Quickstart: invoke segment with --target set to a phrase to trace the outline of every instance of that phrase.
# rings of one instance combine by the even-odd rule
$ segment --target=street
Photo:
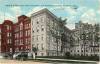
[[[14,60],[4,59],[0,59],[0,64],[49,64],[47,63],[40,62],[28,61],[24,61]]]
[[[31,60],[27,61],[15,60],[4,59],[0,59],[0,64],[100,64],[98,63],[79,63],[81,62],[77,63],[72,63],[74,62],[69,63],[65,63],[53,62],[48,63],[41,61],[41,62],[29,61]]]

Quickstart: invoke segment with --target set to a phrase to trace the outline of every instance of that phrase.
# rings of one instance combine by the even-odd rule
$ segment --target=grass
[[[54,60],[42,59],[37,59],[33,60],[30,61],[33,61],[38,62],[51,63],[57,62],[58,63],[91,63],[92,64],[94,62],[84,62],[72,61],[64,61],[58,60]]]
[[[58,59],[63,59],[76,60],[80,60],[93,61],[99,61],[99,57],[97,56],[90,56],[92,57],[84,56],[68,56],[70,57],[64,56],[37,56],[37,58],[45,58]]]

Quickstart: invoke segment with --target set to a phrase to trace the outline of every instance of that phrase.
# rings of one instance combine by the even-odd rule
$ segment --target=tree
[[[32,47],[33,54],[33,58],[36,59],[36,54],[38,50],[38,48],[34,47]]]
[[[61,32],[59,33],[63,33],[64,31],[65,25],[67,24],[66,20],[67,22],[67,19],[62,19],[62,17],[60,17],[59,20],[61,28],[59,31]]]
[[[69,58],[70,56],[70,52],[66,52],[65,54],[66,58]]]
[[[61,35],[61,39],[62,43],[61,46],[61,52],[63,52],[64,46],[66,41],[66,37],[64,33],[65,26],[67,23],[66,24],[67,19],[62,19],[62,17],[60,17],[59,20],[61,28],[60,31]]]
[[[67,24],[67,21],[66,23],[67,19],[65,19],[63,20],[61,16],[59,19],[59,23],[60,21],[63,26]]]

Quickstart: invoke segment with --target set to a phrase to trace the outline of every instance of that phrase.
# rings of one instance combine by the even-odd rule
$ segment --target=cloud
[[[4,20],[4,13],[2,12],[0,12],[0,22],[1,24]]]
[[[75,15],[76,14],[76,10],[72,7],[58,6],[60,7],[53,7],[49,9],[52,11],[60,11],[58,10],[66,11],[64,12],[70,15]]]
[[[85,14],[84,12],[83,17],[84,15],[89,17],[90,16],[95,17],[96,15],[94,10],[92,9],[88,10]]]
[[[70,7],[65,7],[65,11],[69,13],[71,15],[76,15],[77,13],[75,9]]]
[[[64,13],[65,15],[67,12],[68,16],[67,14],[65,18],[67,18],[67,25],[66,26],[71,29],[74,29],[75,27],[75,22],[76,22],[80,21],[80,17],[84,14],[83,13],[87,11],[87,8],[85,7],[80,7],[77,9],[72,8],[74,7],[68,7],[63,6],[59,7],[55,7],[51,8],[51,11],[53,11],[54,9],[55,13],[59,10],[63,10],[64,11],[62,12],[58,12],[61,13],[65,12]]]
[[[99,1],[100,3],[100,0],[98,0]]]
[[[96,11],[92,10],[94,9],[90,9],[84,13],[81,17],[81,19],[84,23],[88,23],[87,22],[91,24],[95,24],[97,21],[96,15]]]
[[[22,12],[21,9],[21,7],[17,6],[18,7],[13,7],[10,9],[14,14],[16,17],[20,16]]]
[[[97,13],[100,14],[100,10],[98,10]]]
[[[15,17],[11,15],[11,14],[6,12],[6,13],[0,11],[0,23],[1,23],[5,20],[9,20],[14,21],[15,19]]]
[[[75,24],[66,23],[68,24],[65,26],[72,30],[73,29],[75,29]]]
[[[67,25],[66,26],[71,29],[74,29],[75,27],[75,23],[79,21],[80,21],[80,17],[84,14],[85,11],[86,13],[87,9],[86,7],[80,7],[77,9],[70,9],[72,10],[67,13],[71,13],[70,16],[66,17],[67,19]],[[70,12],[74,11],[73,12],[73,13]]]
[[[44,8],[46,7],[36,7],[31,10],[25,15],[30,16],[32,16],[30,15]]]
[[[13,21],[15,20],[15,17],[8,13],[5,13],[5,19]]]

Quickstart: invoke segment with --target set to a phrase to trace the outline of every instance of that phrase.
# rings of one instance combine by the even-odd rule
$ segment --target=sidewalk
[[[22,61],[16,60],[4,59],[0,59],[0,64],[50,64],[48,63],[41,62],[29,61]]]
[[[62,61],[66,62],[70,61],[75,62],[84,62],[95,63],[99,63],[97,61],[93,61],[81,60],[77,60],[65,59],[57,59],[45,58],[36,58],[38,59],[42,60],[40,59],[45,60],[57,61],[61,61],[64,62]]]

